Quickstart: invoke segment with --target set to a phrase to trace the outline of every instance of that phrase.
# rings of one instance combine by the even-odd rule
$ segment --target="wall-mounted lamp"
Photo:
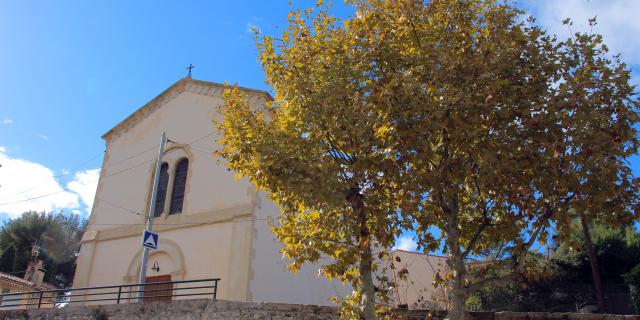
[[[160,270],[159,266],[157,261],[154,261],[154,263],[151,269],[156,272],[159,272]]]

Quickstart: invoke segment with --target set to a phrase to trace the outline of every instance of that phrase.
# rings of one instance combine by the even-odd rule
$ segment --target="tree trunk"
[[[361,302],[362,309],[361,313],[362,319],[369,320],[374,320],[377,318],[375,312],[375,289],[372,274],[373,257],[371,249],[370,233],[367,226],[367,214],[362,197],[358,189],[354,188],[349,196],[354,212],[357,214],[359,227],[358,243],[360,252],[359,271],[361,279]]]
[[[375,290],[372,277],[372,258],[371,249],[367,248],[362,250],[361,255],[359,269],[362,279],[362,287],[361,289],[362,299],[361,303],[363,307],[362,312],[363,319],[370,320],[376,319],[375,308]]]
[[[597,302],[601,313],[607,312],[607,308],[605,303],[604,296],[598,264],[597,259],[593,246],[588,224],[585,216],[583,212],[580,215],[580,219],[583,231],[585,242],[584,241],[585,248],[587,252],[591,267],[596,293]]]
[[[451,309],[449,312],[449,319],[454,320],[463,320],[465,313],[465,302],[466,298],[465,285],[465,269],[463,259],[459,256],[451,255],[450,258],[451,261],[450,266],[452,266],[454,274],[454,277],[451,290]]]
[[[457,203],[454,199],[448,199],[444,198],[442,202],[446,217],[446,226],[447,238],[446,240],[449,252],[449,256],[447,263],[453,272],[454,276],[451,288],[451,308],[447,317],[452,320],[463,320],[465,315],[465,302],[466,298],[465,281],[466,267],[465,269],[464,258],[460,246],[460,236],[459,221]]]

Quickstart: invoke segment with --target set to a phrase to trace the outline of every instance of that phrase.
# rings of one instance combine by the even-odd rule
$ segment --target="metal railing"
[[[132,284],[94,287],[60,289],[24,292],[4,293],[0,295],[0,310],[15,309],[58,308],[69,305],[86,303],[95,304],[105,304],[138,301],[138,293],[143,293],[142,302],[159,301],[170,301],[177,297],[210,297],[216,299],[219,278],[161,282],[151,282],[143,284]]]

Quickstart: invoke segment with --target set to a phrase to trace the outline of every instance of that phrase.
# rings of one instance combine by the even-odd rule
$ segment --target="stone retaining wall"
[[[248,319],[262,319],[283,320],[288,319],[322,320],[335,319],[336,309],[331,307],[325,307],[305,305],[235,302],[220,300],[196,299],[198,300],[180,300],[169,302],[132,303],[115,305],[91,306],[84,307],[74,306],[56,309],[22,310],[0,311],[0,320],[18,319],[41,320],[73,319],[82,320],[123,320],[133,319],[140,320],[153,319],[166,320],[235,319],[241,320]]]
[[[216,301],[202,299],[198,300],[180,300],[169,303],[165,302],[137,303],[85,307],[77,306],[53,309],[0,311],[0,320],[18,319],[43,320],[71,319],[78,320],[145,320],[149,319],[170,320],[201,320],[208,319],[231,320],[291,320],[295,319],[308,320],[338,320],[336,308],[319,306],[269,303],[235,302],[220,300]],[[640,316],[600,315],[596,314],[552,313],[476,312],[469,314],[469,320],[540,320],[544,319],[561,320],[640,320]],[[441,312],[430,313],[426,311],[412,311],[407,314],[398,315],[398,319],[418,320],[427,319],[441,320],[445,314]]]

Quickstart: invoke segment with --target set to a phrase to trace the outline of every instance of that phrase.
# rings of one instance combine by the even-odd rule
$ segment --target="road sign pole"
[[[166,136],[165,132],[162,132],[155,171],[155,175],[150,205],[147,217],[147,222],[146,231],[152,231],[153,223],[153,217],[155,213],[156,207],[156,203],[157,193],[159,186],[159,182],[163,151],[166,140]],[[139,291],[137,296],[139,302],[142,302],[144,295],[144,286],[146,278],[146,273],[149,248],[143,245],[143,253],[142,257],[139,281],[140,285],[138,291]]]

